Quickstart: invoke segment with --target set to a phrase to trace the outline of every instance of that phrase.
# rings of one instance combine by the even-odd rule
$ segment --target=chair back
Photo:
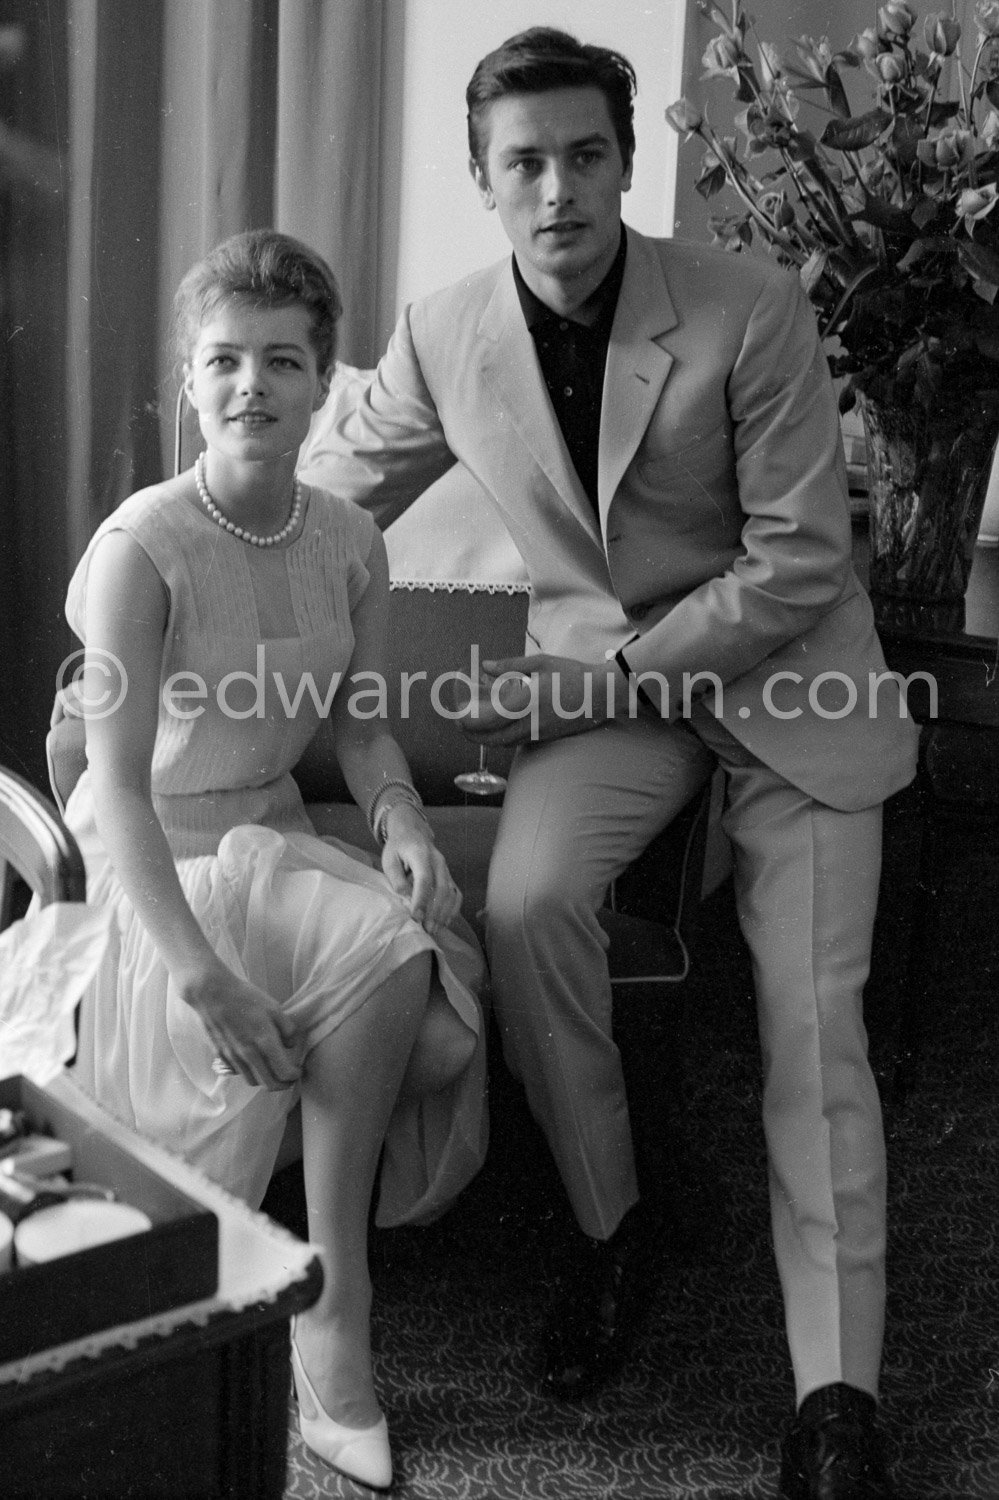
[[[86,899],[86,879],[83,859],[74,837],[65,826],[52,802],[16,773],[0,766],[0,931],[16,917],[16,894],[19,881],[23,882],[39,899],[43,905],[54,901],[81,902]]]
[[[471,674],[473,645],[482,659],[520,656],[524,650],[527,609],[527,594],[393,588],[389,596],[386,704],[389,724],[405,755],[424,801],[432,805],[464,805],[468,798],[455,787],[454,775],[474,768],[479,751],[447,714],[446,674]],[[308,750],[295,773],[306,802],[351,800],[341,774],[324,767],[324,780],[315,779]],[[512,748],[502,746],[489,749],[489,769],[506,775],[513,757]]]

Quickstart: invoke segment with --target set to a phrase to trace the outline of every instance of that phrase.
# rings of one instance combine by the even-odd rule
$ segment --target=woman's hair
[[[201,327],[224,305],[241,301],[266,309],[302,304],[310,316],[310,336],[321,377],[332,372],[336,353],[336,329],[342,310],[342,301],[335,277],[323,258],[299,240],[272,230],[259,228],[227,238],[187,272],[179,286],[173,302],[173,346],[179,363],[188,362]]]
[[[636,74],[627,59],[613,50],[581,43],[569,34],[551,27],[535,27],[513,36],[479,62],[466,90],[470,158],[483,170],[489,140],[484,128],[487,106],[506,95],[539,93],[562,88],[596,87],[604,94],[625,167],[630,164],[635,148],[633,102],[636,89]]]

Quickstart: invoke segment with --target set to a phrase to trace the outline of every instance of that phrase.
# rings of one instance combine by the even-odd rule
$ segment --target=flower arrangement
[[[740,0],[731,0],[730,16],[713,0],[699,0],[700,12],[719,28],[703,55],[704,79],[729,79],[742,108],[735,138],[720,137],[704,112],[683,98],[666,111],[668,122],[685,137],[699,136],[707,148],[697,190],[708,199],[728,184],[741,207],[710,222],[715,241],[741,251],[760,241],[783,265],[796,269],[817,314],[822,337],[837,341],[829,355],[832,373],[844,378],[842,406],[889,387],[926,409],[965,402],[971,393],[988,403],[999,382],[999,0],[977,0],[977,36],[968,61],[961,53],[961,26],[952,14],[932,12],[921,23],[909,0],[886,0],[872,25],[837,52],[826,39],[799,38],[787,58],[756,34]],[[818,133],[802,124],[801,98],[807,91],[828,119]],[[852,108],[845,79],[851,71],[866,75],[867,99],[859,112]]]

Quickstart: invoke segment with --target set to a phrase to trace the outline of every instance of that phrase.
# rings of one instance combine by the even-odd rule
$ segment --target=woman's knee
[[[406,1092],[417,1095],[436,1092],[456,1081],[470,1064],[476,1048],[476,1035],[465,1023],[451,1005],[439,984],[432,984],[424,1015],[408,1064],[404,1084]]]

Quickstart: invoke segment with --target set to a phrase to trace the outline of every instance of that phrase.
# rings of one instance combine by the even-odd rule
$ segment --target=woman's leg
[[[371,1288],[367,1260],[367,1231],[369,1208],[382,1143],[427,1006],[432,958],[425,952],[406,962],[387,979],[350,1018],[320,1042],[306,1058],[302,1084],[303,1159],[310,1239],[324,1248],[325,1281],[319,1301],[296,1321],[296,1342],[307,1371],[328,1416],[348,1427],[373,1426],[379,1415],[370,1359]]]
[[[402,1085],[403,1094],[411,1098],[417,1098],[425,1094],[438,1092],[458,1079],[469,1065],[476,1048],[476,1034],[461,1018],[448,999],[436,975],[431,981],[429,999],[408,1063]]]

